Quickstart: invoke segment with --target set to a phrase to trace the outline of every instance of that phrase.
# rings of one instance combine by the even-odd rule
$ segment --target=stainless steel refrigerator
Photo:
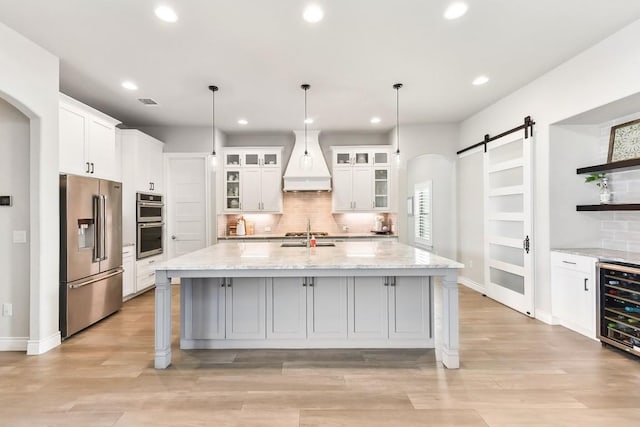
[[[72,175],[60,175],[60,227],[60,328],[63,339],[119,310],[122,304],[122,183]]]

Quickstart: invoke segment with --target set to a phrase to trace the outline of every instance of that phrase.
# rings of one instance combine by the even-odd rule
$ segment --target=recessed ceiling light
[[[370,119],[370,123],[375,124],[377,124],[381,122],[381,119],[378,117],[373,117]]]
[[[123,81],[121,85],[122,85],[123,88],[130,90],[138,90],[138,87],[134,82],[130,81]]]
[[[303,16],[304,20],[310,23],[316,23],[322,20],[324,15],[323,10],[319,6],[315,4],[311,4],[304,9]]]
[[[167,6],[159,6],[155,9],[155,13],[158,18],[166,22],[175,23],[178,19],[178,17],[175,11],[171,8]]]
[[[449,20],[457,19],[464,15],[467,12],[468,8],[467,4],[462,2],[454,2],[445,10],[444,17]]]
[[[490,79],[486,76],[482,75],[477,77],[472,81],[472,83],[473,85],[478,86],[486,84],[489,80]]]
[[[312,118],[306,118],[304,121],[304,123],[308,124],[312,124],[314,121],[314,119]]]
[[[244,125],[243,126],[248,124],[248,121],[245,119],[240,119],[236,122],[240,125]]]

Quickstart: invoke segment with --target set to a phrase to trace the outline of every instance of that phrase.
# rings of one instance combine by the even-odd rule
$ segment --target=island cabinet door
[[[428,277],[391,277],[389,285],[389,339],[432,339],[431,310],[432,303],[431,287]]]
[[[181,306],[181,339],[186,340],[215,339],[225,339],[225,295],[224,278],[198,278],[190,279],[182,278],[180,289],[181,296],[180,300]]]
[[[266,278],[231,278],[227,280],[226,291],[226,339],[265,339],[266,327],[265,328],[266,290]]]
[[[354,277],[349,279],[348,288],[348,335],[349,339],[388,339],[388,278],[384,277]]]
[[[280,339],[306,339],[306,305],[307,293],[306,278],[298,277],[291,278],[277,278],[269,279],[267,283],[267,338]]]
[[[313,278],[308,278],[307,295],[307,333],[308,339],[347,339],[347,277],[315,277]]]

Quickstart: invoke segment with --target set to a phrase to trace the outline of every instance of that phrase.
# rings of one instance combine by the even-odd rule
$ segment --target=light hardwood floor
[[[640,361],[614,351],[559,326],[549,326],[516,313],[461,286],[461,370],[447,370],[435,362],[433,350],[258,350],[180,351],[177,347],[177,296],[174,302],[174,364],[167,370],[153,370],[153,291],[127,302],[118,313],[70,339],[44,356],[26,356],[22,353],[0,352],[0,426],[15,426],[307,426],[640,426]]]

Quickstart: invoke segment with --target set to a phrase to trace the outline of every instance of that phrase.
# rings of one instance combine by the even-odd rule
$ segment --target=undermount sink
[[[281,247],[306,247],[306,242],[285,242],[281,244]],[[335,243],[331,242],[317,242],[315,247],[336,247]]]

